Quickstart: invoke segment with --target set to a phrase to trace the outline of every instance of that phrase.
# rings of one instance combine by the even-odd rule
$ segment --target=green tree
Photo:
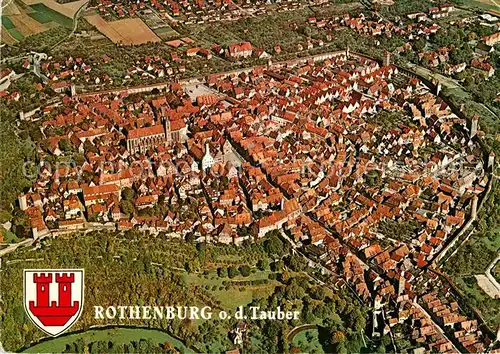
[[[189,243],[194,243],[195,239],[195,235],[191,232],[190,232],[185,235],[185,241]]]
[[[128,216],[128,217],[134,214],[135,208],[132,202],[128,200],[124,199],[122,199],[119,204],[121,212]]]
[[[301,299],[303,298],[305,294],[306,294],[304,289],[299,285],[295,282],[292,282],[292,283],[285,287],[285,296],[288,300]]]
[[[96,153],[100,152],[99,151],[95,145],[89,140],[86,140],[84,143],[84,151],[87,153],[91,152]]]
[[[279,271],[283,270],[284,266],[284,262],[280,260],[281,261],[277,261],[273,263],[271,269],[274,271]]]
[[[125,187],[122,191],[122,199],[124,199],[128,201],[133,201],[135,198],[135,194],[134,190],[128,187]]]
[[[336,343],[334,346],[334,353],[339,354],[347,354],[348,352],[345,343],[345,341],[343,341]]]
[[[271,234],[264,242],[264,250],[271,256],[277,256],[281,258],[286,252],[287,250],[282,240],[276,234],[272,233]]]
[[[425,48],[426,44],[426,42],[425,38],[422,37],[412,43],[413,49],[418,52],[420,52]]]
[[[475,93],[478,100],[483,103],[487,104],[493,102],[493,101],[496,97],[497,92],[491,83],[486,81],[483,81],[478,85],[476,90]]]
[[[71,151],[72,146],[68,139],[62,139],[59,141],[59,145],[60,149],[64,152],[68,152]]]
[[[240,266],[239,270],[242,276],[247,277],[250,275],[250,267],[247,265],[244,265]]]
[[[300,256],[296,254],[292,255],[291,255],[288,260],[288,266],[294,271],[299,272],[305,270],[306,266],[306,261]]]
[[[315,286],[310,293],[312,298],[313,298],[317,300],[324,300],[326,295],[326,290],[324,286]]]
[[[347,315],[347,324],[349,327],[354,329],[354,331],[359,332],[366,327],[366,320],[363,314],[360,309],[357,307],[355,308],[350,310]]]
[[[223,268],[221,267],[217,269],[218,276],[221,278],[224,278],[228,276],[228,272],[227,268]]]
[[[267,258],[262,258],[264,259],[260,259],[257,263],[257,268],[262,271],[265,271],[269,269],[269,262]]]
[[[237,276],[239,273],[238,269],[234,267],[233,268],[232,266],[228,268],[228,274],[229,278],[233,278]]]

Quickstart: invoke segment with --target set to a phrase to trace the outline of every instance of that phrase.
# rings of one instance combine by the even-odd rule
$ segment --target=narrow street
[[[419,305],[415,300],[412,304],[416,307],[423,313],[425,317],[429,319],[430,321],[443,337],[449,339],[445,334],[441,327],[435,322],[434,321],[424,308]],[[453,349],[457,352],[455,353],[460,353],[460,352],[456,347],[450,339],[451,345],[452,343]]]

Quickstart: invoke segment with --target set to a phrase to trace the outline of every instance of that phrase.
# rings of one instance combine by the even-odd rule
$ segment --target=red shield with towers
[[[26,312],[35,325],[43,331],[51,336],[55,336],[59,335],[71,327],[77,320],[81,314],[83,308],[84,292],[84,269],[51,269],[47,270],[37,269],[24,269],[24,303]]]

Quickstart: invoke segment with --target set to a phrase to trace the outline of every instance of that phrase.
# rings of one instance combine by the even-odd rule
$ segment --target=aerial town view
[[[500,354],[500,0],[5,0],[1,1],[0,116],[0,353],[477,353]]]

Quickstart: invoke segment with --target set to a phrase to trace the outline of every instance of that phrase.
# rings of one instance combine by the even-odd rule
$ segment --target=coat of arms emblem
[[[43,331],[51,336],[55,336],[59,335],[71,327],[77,320],[81,314],[83,308],[84,292],[84,269],[51,269],[47,270],[37,269],[24,269],[24,304],[26,312],[35,325]]]

